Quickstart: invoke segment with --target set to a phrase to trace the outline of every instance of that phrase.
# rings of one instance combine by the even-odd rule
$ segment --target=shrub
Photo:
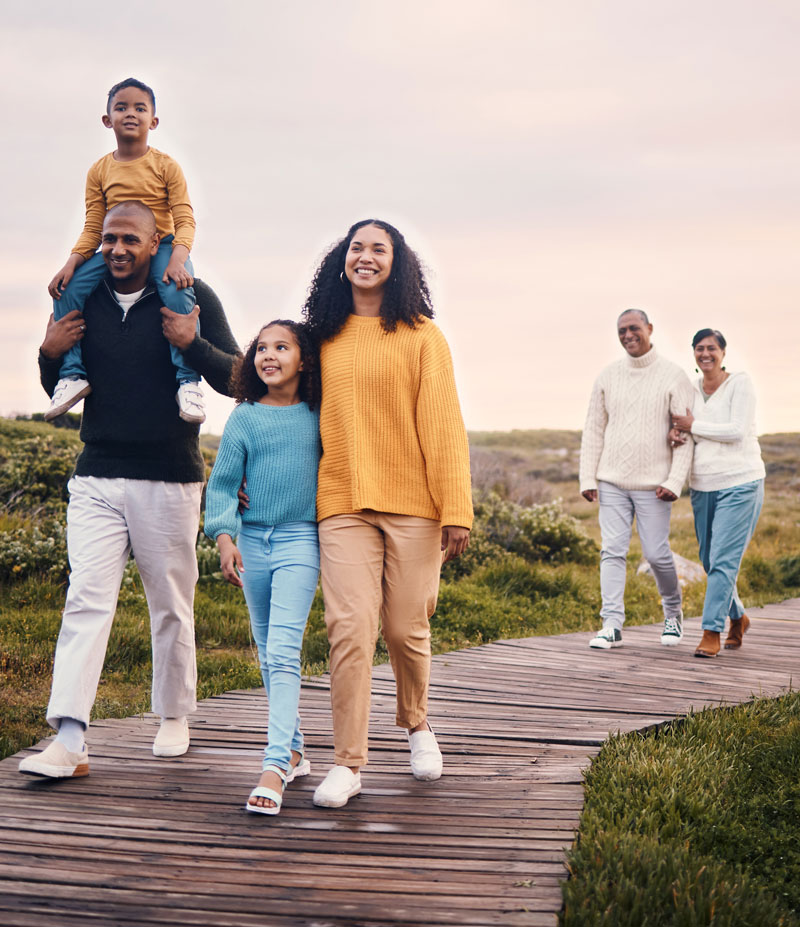
[[[506,555],[502,562],[488,565],[475,577],[495,593],[504,596],[518,595],[533,600],[564,595],[568,595],[576,599],[580,598],[580,591],[569,572],[561,571],[555,572],[536,567],[513,555]]]
[[[66,546],[66,532],[62,523],[55,518],[40,526],[20,527],[0,532],[0,580],[6,583],[15,582],[35,576],[43,576],[56,581],[64,581],[68,573],[68,566]]]
[[[778,562],[778,570],[782,583],[787,587],[800,587],[800,555],[781,557]]]
[[[502,561],[508,554],[503,547],[489,539],[479,526],[475,526],[471,533],[468,547],[464,553],[443,565],[441,576],[443,581],[452,582],[470,575],[480,568],[489,563]]]
[[[745,593],[767,592],[779,585],[774,564],[757,554],[749,554],[744,557],[740,572],[739,583]]]
[[[530,562],[539,561],[550,563],[576,562],[581,563],[592,563],[596,561],[597,545],[584,532],[578,521],[564,512],[559,501],[526,507],[501,499],[495,492],[482,495],[476,494],[474,502],[477,528],[489,541]]]
[[[14,423],[4,420],[0,424],[0,511],[22,514],[27,518],[34,518],[42,514],[55,515],[63,513],[67,499],[66,485],[73,470],[80,445],[75,434],[29,423]]]

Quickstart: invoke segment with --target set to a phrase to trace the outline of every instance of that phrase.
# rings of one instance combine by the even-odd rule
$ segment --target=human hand
[[[40,351],[47,359],[54,360],[60,358],[65,352],[84,337],[86,326],[82,314],[77,310],[72,310],[57,322],[51,312],[47,325],[45,337],[40,347]]]
[[[668,431],[668,443],[672,448],[682,445],[686,442],[688,436],[686,432],[681,431],[677,428],[673,427]]]
[[[683,432],[690,432],[694,417],[691,412],[687,407],[686,411],[686,415],[672,415],[672,426]]]
[[[173,255],[169,261],[162,277],[164,283],[174,282],[178,290],[188,287],[193,285],[194,281],[193,277],[186,269],[183,262],[178,258]]]
[[[240,578],[239,574],[244,572],[243,564],[241,554],[239,550],[234,543],[230,535],[223,534],[218,536],[217,541],[220,554],[220,563],[223,576],[227,581],[233,585],[241,588],[243,584]]]
[[[591,502],[596,502],[598,497],[598,489],[590,489],[582,492],[581,494],[586,501]]]
[[[176,313],[166,307],[161,307],[162,325],[162,331],[168,342],[180,350],[185,351],[192,343],[197,332],[197,322],[200,312],[200,307],[196,304],[189,314]]]
[[[470,530],[460,526],[442,526],[441,549],[445,554],[443,561],[445,563],[458,556],[466,550],[469,542]]]
[[[237,493],[237,496],[239,500],[239,504],[238,508],[239,514],[243,514],[244,510],[249,509],[249,497],[246,492],[246,479],[243,479],[240,488]]]
[[[659,500],[667,502],[672,502],[676,501],[677,497],[674,493],[667,489],[659,485],[656,490],[656,495]]]
[[[75,271],[85,260],[81,255],[73,253],[62,268],[60,269],[48,285],[48,291],[51,297],[57,300],[61,299],[61,292],[67,285],[71,279]]]

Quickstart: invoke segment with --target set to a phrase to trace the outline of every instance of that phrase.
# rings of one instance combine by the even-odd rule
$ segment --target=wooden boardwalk
[[[328,684],[325,676],[304,683],[301,702],[313,775],[290,785],[279,817],[249,815],[241,809],[258,772],[265,721],[265,699],[257,692],[234,692],[202,702],[192,721],[192,749],[180,759],[155,759],[150,750],[156,722],[150,717],[99,722],[90,729],[91,777],[52,783],[18,775],[18,756],[0,762],[0,924],[9,927],[169,925],[355,927],[460,925],[554,925],[561,902],[559,882],[566,876],[562,853],[572,840],[582,807],[581,771],[611,732],[646,728],[705,705],[729,704],[784,691],[800,678],[800,599],[748,612],[755,619],[742,651],[703,661],[691,657],[700,633],[698,619],[687,621],[687,637],[678,649],[660,647],[658,626],[625,629],[625,647],[607,652],[589,650],[587,633],[499,642],[434,658],[430,714],[445,756],[445,777],[434,783],[418,783],[409,775],[406,740],[394,726],[393,683],[388,665],[375,669],[370,766],[363,772],[364,792],[343,810],[314,809],[310,795],[332,761]]]

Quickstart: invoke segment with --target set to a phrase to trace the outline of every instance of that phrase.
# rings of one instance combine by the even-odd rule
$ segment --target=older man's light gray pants
[[[643,554],[651,566],[661,598],[665,618],[677,616],[681,612],[682,594],[669,542],[671,503],[659,500],[654,490],[626,490],[605,482],[598,482],[599,515],[602,543],[600,572],[602,605],[601,614],[603,626],[621,629],[625,619],[624,598],[627,558],[633,524],[635,518]]]

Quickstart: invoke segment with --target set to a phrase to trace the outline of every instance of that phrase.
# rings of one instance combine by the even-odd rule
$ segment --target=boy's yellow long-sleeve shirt
[[[191,250],[195,229],[194,216],[183,172],[175,160],[157,149],[149,148],[145,155],[133,161],[116,161],[111,152],[92,165],[87,175],[86,188],[86,215],[84,229],[72,251],[88,259],[97,249],[101,241],[103,224],[107,210],[124,201],[140,200],[154,212],[158,232],[162,237],[174,233],[173,247],[180,244]]]
[[[412,329],[401,321],[394,332],[384,332],[379,318],[350,315],[342,330],[321,348],[322,398],[320,424],[323,453],[320,465],[317,502],[318,519],[368,509],[381,512],[430,518],[443,524],[471,528],[473,518],[468,441],[458,401],[450,352],[444,336],[435,324],[425,318]]]

